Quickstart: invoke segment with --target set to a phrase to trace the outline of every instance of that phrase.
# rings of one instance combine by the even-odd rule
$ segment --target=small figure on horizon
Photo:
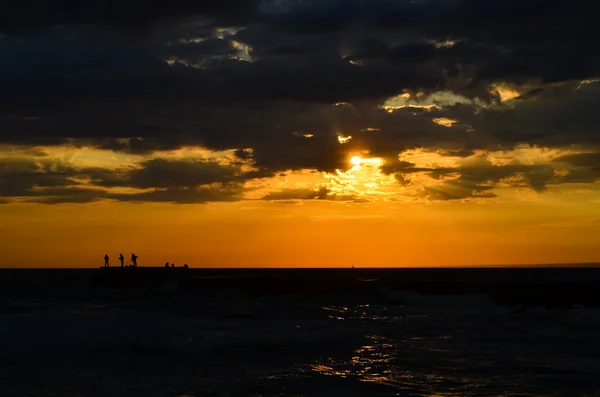
[[[185,264],[184,263],[183,268],[187,268],[186,269],[189,267],[187,266],[189,265]]]
[[[109,267],[109,256],[106,254],[105,253],[104,260],[104,267]]]
[[[175,264],[173,263],[171,263],[171,267],[174,268],[175,266]]]
[[[131,255],[131,259],[132,265],[133,267],[137,267],[137,260],[138,256],[133,253]]]
[[[122,253],[119,254],[119,258],[121,265],[121,267],[124,267],[124,257]]]
[[[165,268],[168,268],[169,266],[169,262],[166,262],[165,264]]]

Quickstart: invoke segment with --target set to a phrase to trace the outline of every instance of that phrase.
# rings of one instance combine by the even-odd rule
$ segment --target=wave
[[[565,311],[563,315],[563,321],[568,325],[572,327],[578,327],[585,328],[590,327],[594,328],[596,327],[600,327],[600,309],[573,308]]]
[[[414,308],[419,308],[430,312],[434,311],[472,313],[499,311],[500,309],[496,302],[491,296],[484,294],[446,295],[426,295],[411,291],[402,291],[382,289],[378,292],[390,303],[404,305]]]

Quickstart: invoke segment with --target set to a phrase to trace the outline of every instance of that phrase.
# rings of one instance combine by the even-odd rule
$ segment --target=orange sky
[[[600,123],[600,81],[591,44],[585,41],[580,14],[574,11],[571,28],[582,34],[562,35],[563,28],[550,13],[527,19],[529,29],[521,29],[522,17],[537,12],[532,7],[503,15],[504,24],[470,23],[481,9],[477,2],[445,2],[441,23],[431,16],[430,3],[370,2],[347,8],[344,2],[276,2],[244,7],[207,8],[203,5],[151,8],[126,28],[131,18],[105,13],[98,16],[83,7],[62,16],[60,11],[32,20],[28,13],[17,14],[0,34],[0,49],[9,61],[0,64],[0,267],[98,267],[107,253],[115,266],[118,255],[136,253],[142,266],[162,266],[166,261],[198,267],[427,266],[520,265],[600,262],[600,145],[597,128]],[[389,24],[398,14],[413,22]],[[547,38],[560,37],[559,46]]]
[[[224,266],[242,267],[441,266],[600,262],[597,237],[600,231],[600,190],[598,184],[558,184],[538,193],[514,179],[497,183],[493,190],[494,197],[474,196],[459,200],[434,200],[418,195],[424,185],[451,194],[456,187],[453,176],[436,180],[422,173],[406,174],[413,179],[411,185],[403,186],[381,171],[384,160],[349,153],[347,168],[330,174],[305,171],[289,172],[280,176],[248,181],[243,199],[233,202],[212,202],[201,204],[138,203],[103,200],[94,202],[53,204],[27,203],[16,198],[0,207],[0,249],[5,267],[95,267],[102,264],[104,254],[108,253],[115,265],[120,252],[128,259],[132,251],[139,255],[139,265],[160,265],[167,261],[182,265],[213,267]],[[482,153],[466,158],[454,158],[423,150],[402,152],[400,158],[422,167],[494,167],[516,162],[531,164],[543,163],[566,152],[524,147],[516,151]],[[137,161],[135,156],[113,154],[104,150],[47,148],[54,157],[75,167],[101,167],[112,169]],[[174,153],[153,154],[165,157],[212,157],[225,161],[227,154],[190,148]],[[325,200],[293,198],[297,194],[325,188],[328,192]],[[5,151],[7,158],[23,158],[14,150]]]
[[[282,204],[266,202],[246,202],[191,205],[111,203],[63,204],[58,205],[16,204],[0,206],[3,267],[93,267],[101,265],[104,252],[109,253],[114,264],[120,251],[128,258],[132,251],[139,255],[139,265],[159,265],[167,261],[194,266],[251,266],[262,267],[291,266],[437,266],[587,262],[600,261],[597,238],[600,227],[600,207],[596,202],[568,203],[549,199],[543,202],[473,204],[456,202],[439,204],[392,204],[384,203],[348,204],[314,201],[297,204]]]
[[[413,181],[404,187],[382,171],[384,160],[348,153],[348,168],[332,173],[293,171],[280,176],[247,181],[243,198],[233,202],[210,202],[202,204],[137,203],[109,200],[81,203],[39,204],[16,198],[0,207],[0,249],[5,267],[94,267],[101,265],[104,254],[108,253],[115,265],[120,252],[128,259],[133,251],[139,256],[139,265],[161,265],[166,261],[193,266],[275,267],[396,266],[443,266],[600,262],[597,237],[600,231],[600,189],[597,183],[550,185],[547,191],[537,192],[519,182],[518,176],[499,181],[492,191],[495,196],[473,196],[460,200],[433,200],[419,195],[424,186],[452,195],[457,187],[454,176],[436,179],[422,173],[406,174]],[[500,167],[511,163],[543,164],[566,152],[523,147],[515,151],[481,153],[465,158],[442,156],[433,151],[413,150],[402,153],[398,157],[421,167]],[[134,156],[113,154],[107,151],[53,147],[46,149],[62,166],[117,168],[140,161]],[[152,154],[166,158],[210,157],[225,162],[228,154],[189,148],[177,152]],[[325,199],[297,199],[295,195],[326,188]],[[14,149],[4,151],[7,159],[27,157]],[[105,188],[127,192],[131,188]]]

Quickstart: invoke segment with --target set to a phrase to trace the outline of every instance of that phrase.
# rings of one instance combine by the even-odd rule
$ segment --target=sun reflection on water
[[[394,346],[378,336],[372,336],[368,337],[370,344],[364,345],[354,350],[351,357],[348,361],[336,360],[330,357],[323,361],[311,365],[311,370],[321,375],[332,376],[338,376],[343,378],[351,376],[357,377],[360,381],[382,383],[391,382],[392,367],[388,365],[395,357],[394,352]]]

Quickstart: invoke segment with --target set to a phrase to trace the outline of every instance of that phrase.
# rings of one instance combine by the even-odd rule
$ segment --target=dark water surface
[[[594,301],[600,284],[600,269],[454,269],[258,270],[190,270],[184,275],[177,269],[168,276],[144,269],[85,270],[0,270],[0,395],[13,396],[138,396],[360,396],[569,396],[600,395],[600,310]],[[520,289],[533,295],[555,290],[557,298],[547,305],[513,292]],[[356,287],[355,279],[371,280],[368,288]],[[588,291],[574,300],[565,295],[570,291]]]

